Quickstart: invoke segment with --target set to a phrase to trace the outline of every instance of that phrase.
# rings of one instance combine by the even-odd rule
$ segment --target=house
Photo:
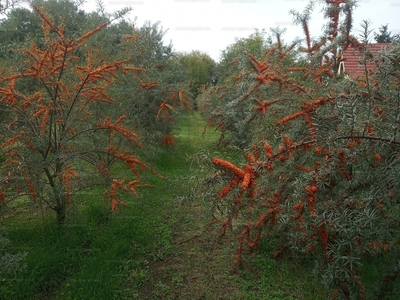
[[[350,46],[343,51],[340,51],[341,57],[341,61],[337,73],[338,75],[343,74],[347,77],[351,79],[356,79],[361,76],[365,74],[365,67],[362,63],[364,55],[359,47]],[[373,44],[366,45],[367,51],[365,55],[369,58],[366,65],[369,70],[376,68],[376,62],[373,61],[372,58],[376,58],[379,54],[379,52],[383,51],[391,47],[391,44],[379,43]]]

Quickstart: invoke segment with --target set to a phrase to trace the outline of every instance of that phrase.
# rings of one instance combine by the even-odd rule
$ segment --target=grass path
[[[238,287],[238,280],[237,275],[231,273],[232,267],[232,253],[229,247],[214,250],[215,239],[218,233],[218,228],[208,225],[209,221],[205,213],[205,204],[191,199],[192,188],[190,178],[197,173],[197,165],[190,162],[188,156],[206,148],[212,149],[217,136],[212,132],[208,132],[202,138],[202,132],[204,125],[204,121],[198,113],[182,115],[176,137],[178,142],[176,147],[170,149],[166,157],[163,153],[156,164],[167,178],[164,184],[159,184],[152,193],[167,198],[169,216],[165,224],[170,227],[171,239],[168,245],[163,245],[165,249],[155,250],[144,267],[147,271],[148,277],[147,281],[139,287],[138,299],[244,299]],[[172,193],[165,190],[173,191]]]

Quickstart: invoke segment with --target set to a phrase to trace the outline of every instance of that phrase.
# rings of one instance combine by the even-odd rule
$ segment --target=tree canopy
[[[391,43],[398,42],[400,39],[400,35],[398,34],[396,34],[392,35],[388,28],[388,24],[380,26],[378,33],[375,33],[374,38],[377,43]]]

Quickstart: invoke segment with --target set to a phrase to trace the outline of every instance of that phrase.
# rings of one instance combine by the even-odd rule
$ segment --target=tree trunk
[[[62,187],[60,186],[55,186],[53,189],[55,194],[56,202],[55,210],[57,215],[57,224],[59,225],[63,225],[65,221],[67,206],[67,201],[62,191]]]
[[[66,204],[64,203],[60,204],[56,207],[57,220],[57,224],[59,225],[63,225],[65,223],[66,209]]]

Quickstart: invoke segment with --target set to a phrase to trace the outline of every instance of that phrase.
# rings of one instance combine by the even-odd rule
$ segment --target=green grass
[[[207,217],[204,213],[208,203],[198,201],[202,195],[197,195],[193,178],[207,175],[209,171],[198,158],[215,156],[232,159],[239,165],[242,156],[237,151],[216,149],[213,142],[220,136],[211,129],[202,137],[204,121],[198,113],[188,113],[180,116],[176,134],[177,145],[173,147],[160,146],[157,152],[146,156],[146,152],[142,153],[147,163],[155,168],[165,179],[148,172],[143,177],[144,181],[155,186],[139,188],[137,197],[126,195],[124,199],[129,205],[111,213],[109,203],[105,203],[103,190],[95,189],[82,193],[75,199],[75,206],[71,209],[65,226],[56,226],[54,215],[46,213],[42,216],[31,209],[1,221],[9,231],[7,236],[13,243],[7,250],[11,252],[27,252],[27,271],[14,276],[0,278],[0,299],[183,299],[212,298],[231,299],[327,299],[327,293],[311,276],[312,262],[285,257],[274,259],[270,254],[276,242],[272,239],[265,240],[261,250],[245,258],[245,265],[236,275],[231,272],[236,246],[227,244],[214,251],[213,247],[218,228],[209,226]],[[124,174],[125,170],[117,166],[118,171]]]
[[[253,257],[248,259],[250,267],[241,272],[241,288],[245,291],[245,295],[244,299],[253,300],[259,299],[272,300],[314,299],[329,299],[329,295],[322,285],[315,281],[312,275],[312,261],[305,259],[297,259],[285,257],[279,258],[272,258],[271,253],[262,249]]]
[[[28,271],[20,274],[15,279],[11,276],[1,279],[0,295],[1,299],[116,299],[131,298],[135,293],[134,288],[147,280],[146,268],[148,258],[161,260],[174,250],[171,244],[171,228],[174,224],[174,218],[169,215],[168,211],[178,196],[187,192],[187,187],[183,182],[188,162],[186,160],[187,149],[183,147],[165,148],[149,163],[167,179],[163,180],[150,173],[144,176],[145,181],[156,186],[152,188],[140,188],[138,198],[128,197],[129,207],[121,207],[118,211],[111,214],[109,207],[104,201],[103,191],[98,188],[77,196],[75,209],[71,209],[66,226],[60,227],[54,224],[54,217],[51,213],[43,218],[31,218],[36,212],[25,212],[15,217],[6,219],[3,223],[9,230],[8,237],[14,242],[9,252],[18,251],[29,252],[26,261]],[[190,123],[190,115],[182,119],[186,124],[177,136],[179,145],[187,139],[191,141],[192,148],[196,148],[194,131],[199,129],[198,124]]]

